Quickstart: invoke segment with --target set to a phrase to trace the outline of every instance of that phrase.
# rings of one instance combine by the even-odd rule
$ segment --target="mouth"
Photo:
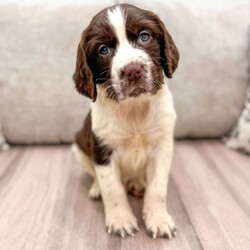
[[[129,97],[137,97],[141,95],[142,94],[144,94],[148,92],[146,89],[139,87],[135,88],[132,92],[129,93]]]
[[[112,82],[111,86],[108,88],[107,95],[109,98],[114,99],[119,102],[119,101],[123,101],[127,99],[128,98],[134,98],[138,97],[142,95],[150,95],[154,94],[154,90],[153,85],[150,80],[141,79],[140,81],[133,82],[132,84],[125,81],[117,82]]]

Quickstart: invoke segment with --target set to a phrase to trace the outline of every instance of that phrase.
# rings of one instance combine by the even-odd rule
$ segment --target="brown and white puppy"
[[[91,109],[85,121],[83,129],[76,134],[76,143],[73,148],[77,158],[94,180],[89,193],[90,197],[97,198],[101,196],[104,203],[107,232],[118,234],[122,237],[134,234],[138,229],[137,221],[131,209],[126,194],[127,190],[139,196],[145,189],[143,211],[143,216],[148,233],[152,237],[161,237],[172,238],[176,233],[173,220],[167,211],[166,206],[167,187],[173,149],[173,134],[176,115],[173,107],[172,98],[167,86],[164,82],[163,70],[167,77],[171,78],[177,66],[179,58],[178,51],[170,35],[159,17],[153,13],[127,4],[121,4],[103,10],[94,17],[88,27],[83,31],[77,54],[76,70],[73,77],[78,91],[93,100]]]

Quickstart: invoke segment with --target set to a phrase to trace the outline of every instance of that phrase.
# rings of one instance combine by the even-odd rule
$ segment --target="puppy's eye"
[[[109,47],[105,45],[101,45],[98,50],[98,54],[99,53],[103,55],[106,55],[110,53],[110,48]]]
[[[150,34],[148,32],[144,31],[142,31],[139,36],[140,41],[145,42],[147,42],[150,38]]]

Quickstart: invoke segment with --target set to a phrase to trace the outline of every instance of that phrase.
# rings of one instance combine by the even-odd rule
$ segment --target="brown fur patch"
[[[76,142],[78,145],[84,152],[86,154],[97,164],[100,165],[107,165],[110,163],[110,159],[112,154],[112,149],[110,146],[103,144],[102,139],[99,138],[93,133],[92,128],[91,116],[91,112],[89,112],[84,122],[84,126],[83,127],[76,135]]]

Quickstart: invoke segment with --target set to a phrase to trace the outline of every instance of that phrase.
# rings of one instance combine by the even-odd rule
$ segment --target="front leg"
[[[104,205],[105,213],[105,217],[107,230],[109,234],[113,233],[118,235],[123,238],[127,235],[133,236],[139,230],[138,225],[136,219],[128,202],[126,193],[123,185],[121,182],[119,175],[119,170],[111,159],[111,162],[107,165],[96,165],[95,168],[99,184]]]
[[[168,214],[167,210],[166,201],[167,191],[168,179],[172,157],[173,149],[173,139],[171,138],[166,139],[155,148],[151,154],[149,162],[147,168],[147,184],[146,191],[144,196],[143,213],[143,218],[145,222],[147,233],[153,238],[159,237],[170,238],[176,236],[176,231],[172,217]]]

